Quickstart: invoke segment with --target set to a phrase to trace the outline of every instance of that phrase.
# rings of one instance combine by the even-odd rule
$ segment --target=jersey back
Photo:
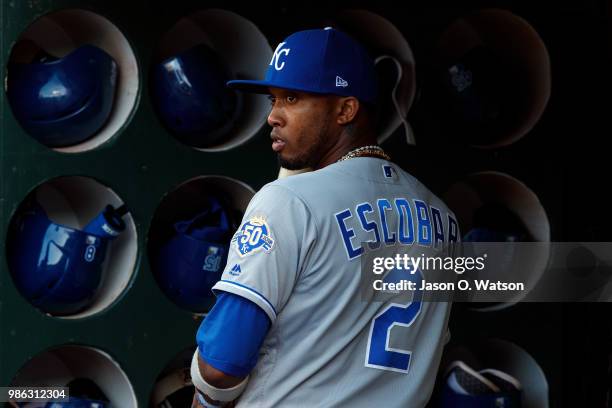
[[[420,302],[407,292],[384,302],[365,301],[361,293],[361,272],[362,242],[378,242],[382,245],[402,244],[407,255],[420,256],[423,247],[456,241],[459,233],[455,216],[442,201],[417,180],[393,163],[381,159],[361,157],[333,164],[320,170],[277,180],[263,187],[254,197],[248,207],[241,225],[233,238],[226,268],[221,279],[213,289],[237,294],[257,303],[273,321],[247,388],[238,401],[238,406],[285,407],[422,407],[427,403],[433,387],[446,335],[450,304],[442,302]]]

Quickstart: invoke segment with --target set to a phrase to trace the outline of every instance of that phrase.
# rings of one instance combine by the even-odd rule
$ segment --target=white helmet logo
[[[279,61],[280,57],[284,54],[286,57],[289,53],[291,48],[281,48],[287,43],[285,42],[281,42],[277,47],[273,55],[269,65],[273,65],[274,64],[275,69],[278,71],[283,69],[286,62],[282,61],[281,62],[279,66]]]

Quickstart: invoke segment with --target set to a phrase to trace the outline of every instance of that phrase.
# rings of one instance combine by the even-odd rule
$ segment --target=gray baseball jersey
[[[420,245],[457,240],[458,232],[456,219],[445,204],[416,179],[391,162],[376,158],[360,157],[339,162],[316,171],[280,179],[266,185],[254,196],[247,209],[241,226],[233,237],[227,264],[221,280],[212,288],[242,296],[254,302],[266,312],[272,322],[247,388],[238,401],[238,407],[423,407],[430,397],[445,338],[450,307],[448,303],[419,302],[398,298],[391,302],[365,302],[360,295],[362,241],[396,242],[414,247],[414,256],[420,255]]]

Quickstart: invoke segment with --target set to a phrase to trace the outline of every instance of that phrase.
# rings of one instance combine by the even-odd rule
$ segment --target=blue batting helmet
[[[117,66],[113,58],[101,49],[91,45],[85,45],[76,49],[66,56],[58,59],[50,56],[45,56],[30,63],[13,62],[8,64],[7,89],[7,96],[13,112],[16,118],[25,130],[43,144],[50,147],[63,147],[78,144],[92,137],[106,122],[112,109],[117,79]]]
[[[19,210],[12,222],[7,239],[8,264],[14,281],[21,294],[35,306],[47,313],[58,315],[66,315],[76,313],[86,307],[95,295],[101,280],[102,266],[112,235],[102,228],[89,227],[89,232],[75,229],[52,222],[39,204],[34,200],[30,200]],[[122,224],[115,232],[120,233],[126,225]]]
[[[180,307],[193,312],[199,313],[206,312],[213,302],[212,287],[220,278],[226,263],[229,245],[233,231],[230,215],[217,198],[209,197],[203,211],[190,220],[180,221],[174,224],[174,234],[168,241],[161,245],[154,259],[153,271],[162,290],[172,301]]]
[[[158,114],[165,127],[183,143],[196,147],[205,147],[217,143],[234,125],[242,104],[242,96],[233,90],[227,88],[225,84],[230,78],[229,72],[217,54],[203,43],[167,59],[155,65],[152,74],[152,99]]]
[[[495,369],[486,369],[477,371],[461,361],[456,361],[451,364],[443,385],[440,399],[442,408],[520,408],[522,387],[518,380],[505,372]]]

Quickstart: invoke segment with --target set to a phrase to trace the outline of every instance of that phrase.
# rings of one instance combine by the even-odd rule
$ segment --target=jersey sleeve
[[[232,238],[227,263],[221,279],[213,288],[213,292],[225,291],[248,299],[264,310],[273,324],[289,298],[316,240],[317,233],[315,221],[308,207],[301,198],[284,186],[269,184],[254,196],[249,205],[240,226]]]
[[[197,332],[196,339],[202,359],[213,367],[227,374],[237,377],[246,377],[256,365],[258,353],[270,326],[270,322],[268,317],[261,308],[245,298],[228,293],[220,293],[214,306],[202,322]]]

